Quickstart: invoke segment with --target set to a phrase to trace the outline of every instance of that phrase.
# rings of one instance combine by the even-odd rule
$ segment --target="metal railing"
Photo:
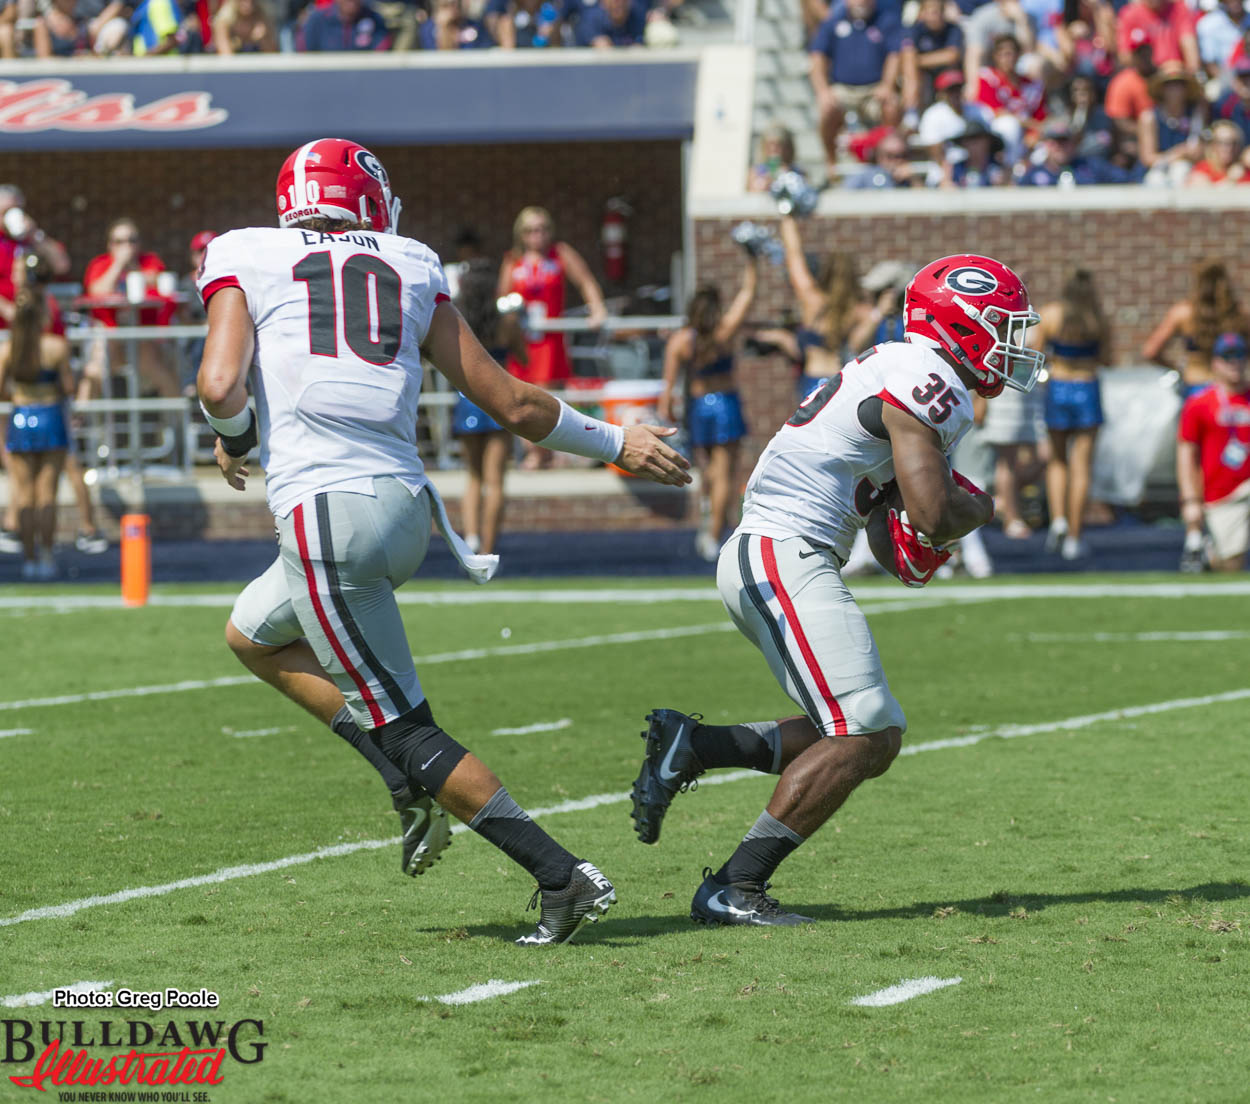
[[[184,343],[206,337],[207,325],[111,326],[72,325],[65,330],[79,368],[93,356],[107,358],[101,381],[104,397],[74,401],[72,432],[85,465],[96,482],[143,478],[191,479],[195,464],[211,462],[215,435],[204,419],[192,397],[141,398],[140,344],[154,342],[165,344],[180,378],[187,378]],[[569,352],[576,365],[591,365],[592,375],[575,376],[567,387],[551,392],[578,407],[602,413],[604,404],[623,401],[622,382],[657,378],[663,358],[657,335],[685,324],[678,315],[611,316],[596,328],[584,317],[571,316],[533,321],[532,330],[577,335],[596,334],[594,342],[571,342]],[[429,467],[446,468],[458,463],[458,450],[452,432],[452,412],[459,397],[442,375],[427,365],[418,424],[419,442]],[[115,358],[97,346],[101,341],[124,354]],[[0,403],[0,417],[9,414],[13,404]]]

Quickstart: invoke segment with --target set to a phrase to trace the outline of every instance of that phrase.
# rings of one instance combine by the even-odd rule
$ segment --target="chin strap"
[[[996,397],[1004,391],[1005,381],[1004,377],[990,374],[991,378],[987,380],[982,378],[982,373],[976,372],[977,380],[974,388],[980,396],[988,399]]]

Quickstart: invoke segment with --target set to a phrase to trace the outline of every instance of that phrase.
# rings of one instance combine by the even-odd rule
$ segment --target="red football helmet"
[[[318,139],[301,146],[286,159],[278,176],[276,190],[280,225],[288,228],[316,215],[331,219],[368,220],[373,231],[395,233],[401,204],[391,193],[386,172],[378,158],[363,146],[345,139]]]
[[[977,377],[976,391],[987,398],[1000,394],[1005,384],[1024,393],[1033,389],[1044,361],[1044,353],[1025,346],[1027,328],[1038,323],[1039,317],[1031,308],[1026,287],[1009,267],[991,258],[973,254],[943,257],[926,265],[912,278],[905,295],[905,331],[937,343]]]

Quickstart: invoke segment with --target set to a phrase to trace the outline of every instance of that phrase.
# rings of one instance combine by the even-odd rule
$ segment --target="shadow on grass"
[[[695,926],[686,917],[662,916],[624,916],[612,911],[603,921],[585,926],[577,935],[574,941],[609,946],[633,944],[640,939],[668,934]],[[414,929],[424,934],[445,936],[450,940],[482,937],[510,942],[523,935],[532,932],[537,921],[537,912],[532,919],[519,919],[515,925],[488,924],[463,926],[453,932],[434,926]]]
[[[782,907],[824,922],[856,922],[889,919],[931,919],[937,910],[954,909],[960,914],[998,918],[1010,917],[1022,908],[1027,914],[1058,906],[1103,903],[1162,904],[1172,900],[1186,904],[1197,902],[1215,903],[1250,898],[1250,882],[1201,883],[1187,888],[1132,888],[1059,894],[1042,894],[1001,890],[982,897],[918,901],[905,905],[868,909],[852,909],[830,904],[802,904],[787,900]],[[606,923],[586,926],[575,940],[607,946],[630,945],[639,940],[696,928],[685,915],[624,916],[615,911],[606,918]],[[442,934],[451,940],[480,937],[510,941],[531,930],[538,917],[535,912],[533,921],[520,917],[515,925],[468,925],[452,931],[434,926],[416,929],[430,935]]]
[[[992,917],[1008,917],[1022,908],[1030,913],[1058,906],[1103,903],[1161,904],[1171,900],[1217,902],[1250,898],[1250,883],[1237,881],[1199,884],[1186,888],[1152,888],[1140,887],[1059,894],[1032,893],[1007,889],[997,891],[984,897],[922,901],[906,905],[868,909],[849,909],[834,905],[798,905],[787,901],[787,907],[820,920],[851,922],[884,919],[911,919],[932,917],[937,910],[955,908],[959,913]]]

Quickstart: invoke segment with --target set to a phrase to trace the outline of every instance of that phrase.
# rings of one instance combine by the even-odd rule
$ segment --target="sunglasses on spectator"
[[[127,236],[114,236],[109,239],[110,244],[138,243],[139,239],[137,235],[129,235]]]
[[[521,227],[521,233],[532,233],[547,232],[549,228],[546,224],[534,224]]]

